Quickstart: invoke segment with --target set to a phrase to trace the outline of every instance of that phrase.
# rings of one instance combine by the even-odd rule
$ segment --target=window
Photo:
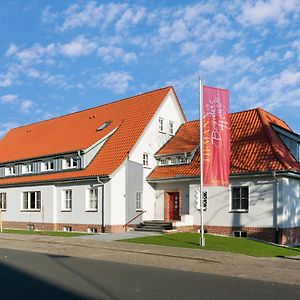
[[[66,158],[64,161],[64,167],[67,168],[76,168],[77,166],[77,159],[76,157],[72,158],[74,157],[69,157],[70,158]]]
[[[184,156],[177,156],[177,161],[179,164],[186,163],[187,160],[186,159]]]
[[[286,146],[290,151],[294,157],[299,163],[300,161],[300,143],[297,143],[297,140],[289,137],[285,135],[281,134],[279,134],[280,137]]]
[[[26,173],[32,173],[33,171],[33,163],[29,163],[23,166],[25,167],[23,169],[25,174]]]
[[[136,209],[137,211],[142,210],[142,192],[136,192]]]
[[[96,130],[99,131],[103,130],[111,124],[111,121],[106,121],[108,122],[105,122]]]
[[[23,203],[22,210],[40,210],[41,208],[41,192],[39,191],[34,191],[32,192],[24,192],[23,195]]]
[[[16,167],[14,166],[10,166],[6,168],[7,174],[9,176],[15,175],[16,171]]]
[[[97,211],[98,209],[98,189],[96,188],[92,188],[88,190],[89,193],[87,206],[87,210],[92,211]]]
[[[168,163],[167,159],[160,159],[159,161],[159,165],[167,165]]]
[[[159,130],[160,132],[164,132],[164,119],[163,118],[159,118]]]
[[[49,160],[49,161],[44,162],[44,171],[52,171],[54,168],[54,162],[53,160]]]
[[[232,187],[231,190],[231,211],[244,212],[248,212],[249,208],[249,187],[247,186],[241,186],[239,187]]]
[[[71,211],[72,209],[72,190],[64,190],[64,195],[62,205],[62,210],[65,211]]]
[[[2,210],[6,210],[6,193],[0,193],[0,209]]]
[[[143,156],[143,165],[144,167],[148,167],[149,165],[149,155],[146,153],[144,153]]]
[[[169,133],[170,135],[174,135],[174,122],[173,121],[169,121]]]

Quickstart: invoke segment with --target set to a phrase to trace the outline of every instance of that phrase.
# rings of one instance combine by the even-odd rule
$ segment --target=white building
[[[208,195],[207,209],[204,213],[205,230],[210,233],[243,235],[265,240],[284,244],[289,243],[300,243],[300,136],[292,131],[285,122],[265,111],[259,108],[252,110],[231,114],[231,165],[230,188],[214,187],[206,188]],[[178,230],[194,230],[199,228],[200,217],[195,205],[195,196],[199,187],[199,121],[185,123],[170,141],[155,154],[159,164],[148,177],[148,181],[156,191],[156,201],[160,204],[156,213],[160,219],[167,221],[171,220]]]
[[[144,218],[155,218],[151,200],[155,198],[155,190],[144,180],[157,164],[154,155],[169,139],[186,120],[174,90],[171,86],[161,89],[64,116],[28,125],[10,130],[0,142],[0,201],[3,226],[7,228],[29,228],[55,230],[102,231],[108,232],[124,230],[124,225],[141,211],[146,210]],[[140,217],[133,222],[142,221]]]

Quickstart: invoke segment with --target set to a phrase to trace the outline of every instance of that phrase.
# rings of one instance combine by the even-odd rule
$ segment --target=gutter
[[[104,183],[101,181],[99,176],[97,176],[97,181],[100,185],[101,187],[102,185],[102,203],[101,212],[102,210],[101,216],[102,232],[103,233],[105,233],[105,222],[104,207]]]

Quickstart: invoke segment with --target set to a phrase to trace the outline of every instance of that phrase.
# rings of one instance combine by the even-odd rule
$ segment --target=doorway
[[[179,192],[170,192],[169,195],[169,219],[172,220],[180,220],[180,214],[179,197]]]

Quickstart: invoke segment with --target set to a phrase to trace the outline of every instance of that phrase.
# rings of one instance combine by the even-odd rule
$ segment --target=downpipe
[[[101,181],[99,176],[97,176],[97,181],[102,188],[102,200],[101,207],[102,205],[101,210],[102,211],[101,218],[102,219],[101,222],[102,226],[101,231],[103,233],[105,233],[105,222],[104,207],[105,209],[104,202],[104,183]]]

